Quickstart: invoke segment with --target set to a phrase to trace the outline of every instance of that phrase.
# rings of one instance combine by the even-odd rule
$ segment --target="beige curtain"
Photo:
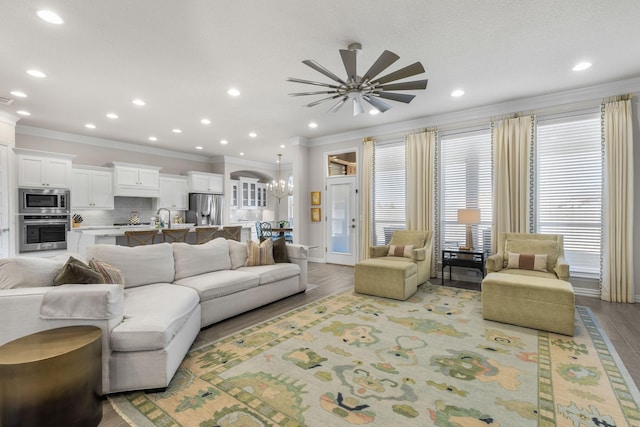
[[[492,132],[493,146],[493,216],[492,239],[492,253],[496,253],[498,237],[502,232],[529,232],[530,182],[530,156],[532,140],[532,129],[533,121],[531,116],[522,117],[502,120],[494,123]]]
[[[360,232],[360,260],[369,259],[369,248],[372,244],[371,196],[373,191],[374,142],[373,139],[367,138],[363,140],[362,168],[361,199],[361,208],[362,217]]]
[[[633,161],[632,108],[630,99],[603,104],[604,113],[604,198],[603,260],[601,298],[606,301],[629,303],[634,302],[633,237]]]
[[[406,137],[406,209],[407,229],[418,230],[430,230],[435,232],[435,154],[437,139],[437,131],[424,131],[416,134],[411,134]],[[431,267],[432,276],[434,278],[437,270]],[[431,266],[435,265],[433,257]],[[432,254],[435,258],[435,250]]]

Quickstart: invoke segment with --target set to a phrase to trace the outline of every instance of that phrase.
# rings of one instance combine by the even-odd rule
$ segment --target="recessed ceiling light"
[[[204,119],[201,119],[201,123],[206,125],[210,125],[211,123],[212,122],[208,119],[206,118],[202,118]]]
[[[18,114],[25,116],[29,116],[32,114],[25,110],[18,110],[17,113]]]
[[[107,113],[106,116],[107,117],[111,119],[116,119],[120,117],[117,114],[113,113]]]
[[[459,89],[455,89],[451,94],[452,97],[459,97],[465,94],[464,90]]]
[[[196,146],[195,148],[198,150],[203,150],[203,147],[201,146]]]
[[[575,65],[572,69],[574,71],[583,71],[591,67],[593,65],[589,62],[588,62],[584,61],[586,62],[581,62]]]
[[[317,123],[313,122],[312,122],[308,124],[308,127],[311,128],[316,128],[318,127]]]
[[[89,129],[95,129],[96,127],[96,125],[91,123],[87,123],[86,125],[85,123],[85,127]]]
[[[220,145],[221,144],[225,145],[228,144],[228,141],[224,139],[220,141]]]
[[[11,91],[10,94],[16,97],[23,98],[24,98],[28,96],[23,92],[19,91],[15,90],[17,91]]]
[[[147,139],[153,142],[155,142],[159,139],[158,138],[154,136],[151,136]]]
[[[376,115],[380,113],[381,112],[377,109],[375,108],[371,108],[373,109],[369,110],[369,114],[372,115]]]
[[[256,136],[258,135],[254,132],[250,132],[252,133],[249,133],[249,137],[254,138],[258,137]]]
[[[38,70],[32,69],[28,70],[27,69],[27,74],[31,75],[33,77],[41,78],[45,78],[46,76],[46,74]]]
[[[238,153],[241,155],[239,156],[243,156],[246,154],[243,152]]]
[[[36,13],[41,19],[49,23],[59,25],[64,23],[64,22],[61,17],[54,12],[49,10],[40,10]]]
[[[178,134],[182,133],[182,130],[177,128],[175,128],[171,130],[173,131],[171,132]]]
[[[230,96],[236,97],[240,95],[240,91],[238,89],[234,88],[230,88],[227,92]]]
[[[280,148],[285,148],[285,146],[286,145],[282,144],[281,143]]]
[[[147,104],[141,99],[137,98],[137,99],[132,100],[132,103],[135,105],[140,106],[144,106]]]

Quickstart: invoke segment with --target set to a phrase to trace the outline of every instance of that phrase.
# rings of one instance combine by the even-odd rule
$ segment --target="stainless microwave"
[[[70,191],[66,189],[19,188],[19,214],[69,214],[70,210]]]

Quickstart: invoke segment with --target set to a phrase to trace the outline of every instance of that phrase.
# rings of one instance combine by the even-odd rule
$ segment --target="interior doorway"
[[[356,175],[347,175],[328,177],[326,181],[327,185],[326,190],[327,200],[326,205],[326,262],[353,266],[357,261],[357,244],[358,224]]]

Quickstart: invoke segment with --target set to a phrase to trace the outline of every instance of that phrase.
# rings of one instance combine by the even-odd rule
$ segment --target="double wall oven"
[[[21,252],[67,249],[67,233],[70,227],[70,192],[66,189],[47,189],[19,188],[19,248]]]

